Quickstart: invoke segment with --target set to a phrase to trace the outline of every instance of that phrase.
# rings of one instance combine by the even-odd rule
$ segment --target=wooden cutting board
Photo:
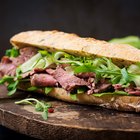
[[[58,140],[56,139],[79,140],[91,140],[95,139],[102,140],[111,140],[109,139],[118,140],[119,138],[128,140],[131,139],[140,139],[140,113],[136,113],[120,112],[112,110],[105,109],[98,107],[92,106],[78,105],[67,103],[62,102],[54,99],[42,96],[38,96],[34,94],[30,94],[25,92],[18,91],[15,96],[10,98],[6,96],[6,90],[4,86],[0,86],[0,124],[11,129],[23,134],[25,134],[35,138],[51,140],[53,139]],[[49,113],[49,117],[47,121],[43,120],[40,113],[36,112],[32,106],[26,105],[16,105],[14,102],[27,97],[30,96],[40,99],[38,100],[44,100],[52,103],[54,107],[54,113]]]

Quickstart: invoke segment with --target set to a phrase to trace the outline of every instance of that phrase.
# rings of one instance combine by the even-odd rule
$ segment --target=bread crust
[[[105,57],[110,58],[116,63],[119,65],[119,64],[128,65],[132,63],[139,62],[140,62],[140,50],[129,45],[123,44],[115,44],[104,41],[97,40],[93,38],[83,38],[78,36],[74,34],[66,33],[54,30],[55,31],[30,31],[22,32],[14,36],[10,39],[10,41],[12,44],[14,46],[18,48],[26,47],[30,46],[48,50],[51,51],[57,51],[59,50],[67,52],[72,54],[84,56],[88,56]]]
[[[138,96],[133,96],[115,95],[104,95],[100,97],[96,97],[92,95],[87,95],[86,93],[78,94],[77,96],[77,100],[74,100],[71,98],[69,93],[67,93],[67,91],[61,88],[53,88],[53,89],[47,96],[53,97],[53,98],[67,102],[80,104],[89,105],[93,105],[100,106],[105,108],[118,110],[121,111],[127,111],[140,112],[140,97]],[[28,87],[30,87],[30,83],[20,83],[19,88],[20,89],[26,91],[27,91]],[[34,92],[40,93],[45,95],[45,94],[44,90],[37,90]]]

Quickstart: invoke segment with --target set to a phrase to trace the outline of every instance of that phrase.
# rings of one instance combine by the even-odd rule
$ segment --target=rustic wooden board
[[[0,89],[0,124],[11,129],[24,134],[31,136],[35,138],[44,139],[65,139],[69,140],[78,139],[99,139],[107,140],[111,139],[118,140],[119,138],[136,139],[140,138],[140,114],[138,113],[119,112],[117,111],[109,110],[98,107],[92,106],[77,105],[68,103],[61,102],[51,98],[47,98],[43,96],[31,95],[33,97],[35,96],[41,100],[45,100],[52,103],[55,109],[54,113],[50,113],[47,121],[44,121],[39,113],[34,111],[33,107],[26,105],[23,106],[19,105],[15,105],[14,102],[30,95],[26,93],[19,91],[17,93],[14,97],[10,98],[6,96],[6,92],[5,87],[1,86]]]

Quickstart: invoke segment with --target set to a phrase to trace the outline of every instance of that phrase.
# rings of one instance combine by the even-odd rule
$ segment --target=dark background
[[[61,30],[67,32],[72,32],[77,34],[81,36],[88,36],[93,37],[99,39],[103,39],[107,40],[116,37],[121,37],[129,35],[136,35],[140,36],[140,0],[0,0],[0,56],[2,56],[7,48],[11,48],[9,41],[10,37],[15,34],[22,31],[39,29],[40,30],[50,30],[54,29]],[[0,140],[4,139],[8,139],[8,133],[10,138],[14,133],[0,126]],[[23,138],[23,136],[16,134],[17,137]]]
[[[10,47],[9,40],[10,37],[15,34],[22,31],[39,29],[42,30],[50,30],[54,29],[61,30],[67,32],[71,32],[79,34],[81,36],[87,36],[94,37],[98,39],[103,39],[107,40],[114,37],[120,37],[128,35],[140,35],[140,0],[19,0],[0,0],[0,46],[1,50],[0,52],[0,56],[3,54],[5,49]]]

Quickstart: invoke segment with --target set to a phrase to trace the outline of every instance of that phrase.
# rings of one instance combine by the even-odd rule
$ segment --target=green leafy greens
[[[19,80],[22,79],[20,75],[21,72],[19,68],[17,68],[16,71],[16,76],[9,76],[5,75],[0,81],[0,84],[4,84],[7,83],[8,84],[7,87],[8,93],[7,93],[10,97],[12,95],[16,92],[19,82]]]
[[[139,82],[137,81],[140,81],[140,75],[138,74],[133,73],[135,72],[129,73],[128,70],[126,68],[122,68],[122,69],[118,67],[114,64],[113,63],[110,59],[104,58],[95,58],[97,59],[93,60],[93,64],[94,65],[84,64],[81,66],[79,66],[75,67],[74,72],[74,73],[89,72],[95,72],[96,74],[96,81],[97,81],[102,78],[107,78],[111,80],[109,81],[113,84],[118,84],[118,83],[123,85],[127,85],[128,83],[133,82],[137,85],[135,86],[140,86]],[[129,70],[131,69],[129,68],[128,68]]]
[[[47,102],[40,101],[34,98],[26,98],[28,99],[24,99],[20,101],[15,102],[15,104],[28,104],[34,106],[36,111],[41,112],[42,112],[42,116],[44,120],[47,120],[48,118],[48,109],[52,107],[50,103],[45,103]]]
[[[124,44],[128,44],[137,48],[140,49],[140,38],[136,36],[126,36],[128,37],[119,38],[115,38],[110,40],[109,42],[112,43],[117,43]]]
[[[35,91],[39,88],[38,87],[32,86],[27,89],[29,91]]]
[[[126,96],[130,95],[126,92],[122,91],[117,91],[113,92],[109,92],[101,93],[97,93],[93,94],[93,96],[98,97],[100,97],[106,95],[128,95]]]
[[[29,79],[24,79],[22,78],[22,74],[29,72],[35,68],[40,68],[44,69],[48,67],[53,64],[57,65],[62,64],[70,64],[69,66],[65,68],[67,72],[68,70],[71,74],[75,74],[83,72],[92,72],[96,73],[96,79],[95,77],[96,84],[101,78],[109,79],[110,83],[115,84],[120,84],[124,87],[127,87],[132,82],[136,84],[136,86],[140,86],[140,65],[139,63],[134,65],[134,64],[126,68],[120,68],[111,61],[111,59],[105,58],[104,57],[100,58],[85,57],[79,56],[81,57],[74,56],[64,52],[60,51],[51,53],[45,50],[39,50],[37,54],[27,61],[18,67],[16,71],[16,76],[4,76],[0,81],[1,84],[6,83],[8,84],[7,88],[9,92],[8,91],[8,95],[12,95],[15,92],[20,81],[28,80]],[[74,99],[76,99],[74,94],[80,94],[87,91],[83,88],[78,88],[76,92],[70,96]],[[52,87],[44,87],[44,91],[47,95],[52,89]],[[40,87],[31,87],[26,90],[30,91],[34,91],[38,89]],[[16,49],[11,49],[14,50]]]
[[[51,92],[53,88],[51,87],[45,87],[45,94],[47,94]]]
[[[6,51],[5,55],[11,57],[17,57],[19,54],[19,50],[13,47],[14,48],[10,49],[6,50]]]

